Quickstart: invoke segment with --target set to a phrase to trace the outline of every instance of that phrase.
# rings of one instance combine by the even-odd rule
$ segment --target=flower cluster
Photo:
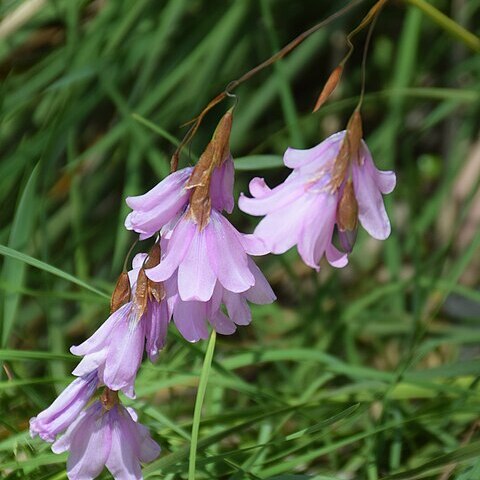
[[[309,266],[317,270],[324,254],[331,265],[338,268],[346,265],[356,237],[358,221],[374,239],[384,240],[390,235],[390,224],[381,195],[390,193],[395,188],[396,178],[394,172],[377,170],[368,147],[361,138],[361,122],[359,113],[355,112],[346,130],[334,134],[315,147],[307,150],[287,149],[284,155],[284,164],[294,170],[280,186],[270,189],[262,178],[254,178],[249,185],[252,198],[242,195],[239,201],[240,210],[253,215],[265,215],[254,232],[259,239],[263,240],[271,252],[280,254],[296,245],[303,261]],[[339,250],[333,245],[334,233],[337,233]]]
[[[122,273],[112,296],[111,315],[89,339],[71,349],[72,354],[84,357],[72,373],[77,377],[47,409],[31,420],[31,434],[53,443],[52,449],[55,453],[70,451],[67,469],[70,480],[93,479],[106,467],[116,479],[142,479],[141,464],[159,456],[160,448],[151,438],[146,428],[138,422],[136,412],[121,405],[118,392],[135,399],[135,379],[144,354],[154,361],[165,344],[170,319],[186,340],[194,342],[208,338],[209,326],[225,336],[234,333],[238,325],[248,325],[251,321],[250,303],[267,304],[276,300],[273,291],[252,257],[269,253],[282,253],[296,244],[304,263],[317,270],[324,254],[332,266],[345,267],[354,243],[358,221],[376,239],[386,239],[391,231],[382,195],[391,192],[395,185],[395,173],[377,170],[362,136],[360,115],[356,110],[345,131],[335,134],[310,150],[286,149],[283,163],[293,171],[281,185],[271,190],[260,177],[250,181],[251,198],[242,195],[238,203],[243,212],[264,216],[252,235],[239,232],[224,215],[233,211],[234,163],[228,146],[233,113],[229,110],[223,117],[197,165],[174,172],[145,194],[125,200],[132,211],[125,220],[125,227],[138,233],[141,240],[155,238],[149,253],[135,255],[131,271]],[[104,386],[103,393],[95,400],[95,391]]]
[[[165,342],[169,317],[168,307],[162,285],[153,283],[146,278],[144,271],[146,265],[153,265],[160,255],[158,247],[154,247],[148,255],[139,254],[134,258],[132,271],[121,275],[112,297],[111,314],[101,327],[82,344],[71,348],[72,353],[84,357],[72,373],[78,378],[71,383],[48,408],[30,420],[30,432],[48,442],[54,442],[51,449],[56,453],[70,451],[67,467],[68,477],[73,480],[92,479],[99,475],[105,465],[115,478],[141,479],[141,462],[148,462],[159,456],[160,448],[151,438],[146,427],[139,423],[134,409],[122,407],[117,392],[121,391],[128,397],[135,398],[134,381],[145,350],[150,359],[154,361]],[[95,399],[97,388],[105,387],[99,398]]]

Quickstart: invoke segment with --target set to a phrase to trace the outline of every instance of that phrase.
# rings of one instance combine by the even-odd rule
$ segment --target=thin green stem
[[[475,52],[480,52],[480,38],[460,25],[449,17],[424,0],[406,0],[406,2],[420,9],[424,14],[432,19],[438,25],[445,30],[452,36],[458,39]]]
[[[214,329],[210,336],[199,381],[199,384],[195,403],[191,437],[191,444],[189,460],[188,480],[195,480],[197,445],[202,408],[212,362],[216,338],[216,333]]]

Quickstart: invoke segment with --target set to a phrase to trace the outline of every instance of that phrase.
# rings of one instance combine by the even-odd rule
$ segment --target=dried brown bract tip
[[[343,66],[339,65],[333,70],[325,84],[318,98],[314,107],[313,112],[318,111],[322,105],[326,102],[337,86],[341,78],[343,70]]]
[[[148,299],[148,284],[149,280],[147,276],[143,267],[141,267],[139,272],[137,280],[134,298],[134,304],[136,308],[137,315],[136,316],[137,320],[139,320],[145,312],[147,307]]]
[[[190,201],[190,213],[196,223],[202,228],[208,224],[211,209],[210,188],[210,182],[214,169],[220,167],[230,154],[229,143],[233,120],[233,108],[230,108],[223,116],[219,122],[213,135],[211,140],[203,153],[194,169],[192,174],[187,183],[186,188],[193,189]]]
[[[211,140],[202,154],[186,186],[187,189],[209,184],[210,178],[214,168],[220,166],[229,154],[230,135],[233,121],[233,110],[229,109],[222,117],[217,126]]]
[[[343,140],[341,144],[339,152],[334,162],[334,164],[331,181],[330,182],[331,187],[335,192],[340,187],[344,180],[347,173],[350,160],[350,154],[349,143],[347,140],[347,134]]]
[[[346,183],[337,207],[337,223],[340,231],[353,231],[357,227],[358,217],[358,204],[355,195],[352,181],[350,178]]]
[[[363,132],[361,116],[359,111],[355,110],[350,119],[347,126],[347,132],[346,137],[348,137],[349,146],[350,152],[350,157],[360,163],[361,156],[359,154],[361,145],[361,141],[363,137]]]
[[[363,133],[361,116],[359,111],[355,110],[348,122],[346,132],[340,147],[340,149],[334,163],[332,178],[330,184],[332,190],[337,190],[343,184],[352,161],[360,162],[361,160],[360,150]]]
[[[150,279],[147,279],[147,300],[153,301],[160,302],[165,299],[166,295],[164,287],[162,282],[155,282]],[[161,257],[161,248],[159,243],[155,243],[153,247],[151,248],[147,259],[142,270],[152,268],[156,266],[160,263]]]
[[[130,300],[131,292],[130,284],[128,274],[127,272],[122,272],[118,279],[114,290],[111,298],[110,307],[110,312],[113,313]]]
[[[144,264],[144,268],[147,269],[153,268],[159,264],[161,259],[161,248],[159,243],[157,241],[151,248],[148,254],[148,256]]]

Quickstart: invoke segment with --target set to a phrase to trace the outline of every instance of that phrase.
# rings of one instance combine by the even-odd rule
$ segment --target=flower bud
[[[316,102],[313,112],[318,111],[322,105],[326,102],[337,86],[341,78],[343,70],[343,66],[339,65],[333,70],[323,88]]]
[[[337,224],[340,231],[353,231],[357,227],[358,217],[358,204],[355,195],[352,181],[349,178],[344,188],[337,206]]]

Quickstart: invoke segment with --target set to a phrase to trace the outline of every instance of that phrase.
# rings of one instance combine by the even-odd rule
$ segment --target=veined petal
[[[139,460],[144,463],[151,462],[159,456],[161,450],[159,445],[152,439],[148,430],[145,426],[137,422],[135,425],[139,441]]]
[[[190,244],[190,246],[178,268],[178,288],[179,294],[182,300],[187,301],[195,300],[200,301],[207,301],[211,298],[217,278],[210,264],[208,252],[206,229],[200,230],[197,229]]]
[[[299,177],[291,181],[283,183],[261,196],[254,198],[249,198],[242,194],[240,196],[238,203],[240,210],[251,215],[264,215],[286,207],[302,195],[304,192],[307,179]],[[258,187],[258,183],[255,187]]]
[[[301,169],[307,166],[317,169],[321,168],[325,163],[331,161],[337,154],[340,147],[340,144],[345,135],[345,130],[332,135],[313,148],[307,149],[298,149],[288,148],[284,155],[284,164],[288,167],[294,169]]]
[[[147,277],[156,282],[165,281],[173,274],[185,257],[189,249],[193,238],[197,230],[197,226],[184,215],[178,222],[174,229],[171,237],[168,241],[167,251],[159,265],[150,269],[146,270]]]
[[[332,239],[333,230],[335,223],[335,217],[337,202],[337,196],[326,193],[320,193],[313,204],[309,214],[305,215],[305,219],[301,229],[298,245],[298,250],[300,255],[305,263],[318,271],[319,267],[319,263]]]
[[[97,372],[94,371],[89,374],[74,380],[55,400],[50,406],[35,417],[30,420],[30,432],[32,437],[38,434],[44,441],[53,442],[57,434],[66,430],[74,421],[89,401],[96,389],[98,384]]]
[[[126,202],[129,207],[135,210],[142,211],[147,211],[155,207],[168,199],[171,195],[178,196],[188,195],[188,193],[183,187],[193,171],[193,167],[187,167],[170,174],[154,187],[143,195],[127,197]]]
[[[182,335],[187,341],[194,342],[208,338],[208,330],[206,324],[206,302],[190,301],[186,302],[181,300],[178,300],[174,307],[173,316],[174,321],[177,328]]]
[[[353,182],[354,190],[359,209],[359,218],[360,222],[367,232],[374,238],[380,240],[386,239],[390,234],[391,229],[389,220],[385,208],[381,192],[376,183],[375,173],[369,170],[366,163],[360,166],[354,163],[352,168]]]
[[[70,448],[71,438],[80,427],[81,429],[82,422],[85,420],[83,419],[92,413],[88,410],[82,410],[68,427],[67,431],[54,442],[51,447],[53,453],[59,454],[65,452]]]
[[[257,256],[265,255],[271,252],[270,251],[264,240],[260,238],[253,234],[239,234],[239,239],[247,254]]]
[[[135,319],[129,320],[118,324],[110,339],[108,355],[105,362],[105,368],[103,374],[103,380],[106,386],[112,390],[122,390],[125,394],[131,398],[135,398],[134,385],[135,378],[142,359],[145,342],[145,328],[143,319],[135,323]]]
[[[95,402],[88,410],[82,421],[71,435],[70,446],[69,445],[70,454],[67,463],[67,472],[70,480],[92,480],[98,476],[102,471],[110,451],[111,444],[110,437],[110,427],[105,416],[101,415],[101,406],[100,402]]]
[[[138,439],[132,433],[130,424],[134,424],[133,420],[123,407],[117,405],[112,410],[107,413],[109,417],[111,432],[111,446],[109,454],[105,462],[107,468],[116,480],[142,480],[141,466],[138,458],[139,450]]]
[[[146,345],[146,350],[150,360],[152,362],[156,361],[159,351],[163,348],[165,344],[170,316],[167,301],[164,300],[159,303],[155,301],[149,302],[143,321],[145,325]]]
[[[210,192],[212,207],[220,211],[224,210],[228,213],[233,212],[234,202],[233,194],[234,178],[234,166],[231,154],[223,163],[220,167],[214,169],[211,180],[210,188]]]
[[[253,274],[255,279],[255,284],[248,290],[243,294],[247,300],[255,304],[269,304],[276,300],[276,297],[272,289],[267,280],[261,271],[255,263],[250,257],[249,259],[249,266],[250,270]]]
[[[264,179],[259,177],[254,177],[249,184],[249,190],[251,195],[255,198],[260,198],[268,196],[271,192],[271,189],[267,185]]]
[[[107,355],[108,351],[108,346],[103,347],[105,348],[86,355],[84,357],[77,366],[72,372],[73,375],[78,376],[82,376],[87,375],[93,371],[100,368],[103,364]]]
[[[227,317],[220,309],[216,314],[211,316],[209,319],[210,323],[215,330],[217,332],[223,335],[229,335],[233,334],[236,330],[236,326],[234,322]]]
[[[337,268],[341,268],[345,267],[348,263],[348,254],[341,252],[333,245],[329,243],[326,249],[326,257],[328,261],[333,267]]]
[[[248,267],[247,255],[238,237],[238,233],[230,223],[220,214],[212,209],[209,225],[204,229],[207,234],[208,250],[209,257],[212,268],[223,287],[233,292],[242,292],[251,287],[254,283],[254,278]]]
[[[245,299],[243,294],[236,294],[228,291],[224,291],[223,299],[228,312],[229,317],[235,324],[240,325],[248,325],[251,321],[251,312],[246,300]]]
[[[298,243],[301,229],[305,220],[305,216],[310,214],[312,204],[316,201],[317,194],[308,192],[300,196],[287,207],[266,215],[260,222],[255,229],[254,234],[265,242],[271,252],[277,254],[283,253]]]
[[[391,193],[394,189],[396,184],[396,174],[392,171],[382,171],[377,169],[375,165],[371,154],[366,143],[362,141],[362,149],[361,151],[362,159],[367,169],[374,178],[376,184],[378,188],[382,194],[387,194]]]
[[[95,333],[81,344],[77,346],[72,346],[70,350],[72,354],[81,356],[96,352],[104,348],[108,343],[113,330],[114,330],[119,322],[123,322],[130,312],[133,303],[128,302],[113,313],[108,318],[97,330]]]

